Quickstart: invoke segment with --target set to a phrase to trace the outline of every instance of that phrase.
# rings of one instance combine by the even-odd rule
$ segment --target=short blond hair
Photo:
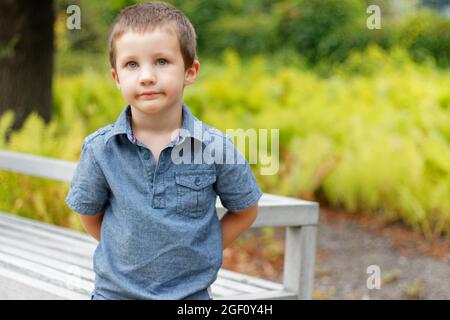
[[[127,31],[131,31],[141,33],[151,31],[158,27],[169,25],[173,26],[178,37],[181,53],[183,57],[185,68],[186,69],[192,66],[195,59],[197,58],[196,53],[196,35],[194,27],[184,13],[172,5],[164,2],[148,2],[146,3],[141,3],[130,6],[122,10],[116,18],[113,24],[108,38],[109,56],[111,66],[115,69],[116,65],[115,41]]]

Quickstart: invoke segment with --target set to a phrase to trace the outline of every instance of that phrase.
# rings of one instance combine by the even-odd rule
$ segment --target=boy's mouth
[[[153,91],[145,91],[143,92],[139,94],[138,93],[138,97],[145,97],[154,96],[160,93],[161,92]]]

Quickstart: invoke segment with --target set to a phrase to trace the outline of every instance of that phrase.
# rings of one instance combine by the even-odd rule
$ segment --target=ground
[[[322,208],[320,212],[320,219],[317,240],[317,249],[313,298],[318,299],[450,299],[450,241],[443,239],[428,241],[419,234],[411,231],[400,223],[386,225],[372,218],[351,216],[345,212]],[[284,241],[284,228],[274,228],[250,231],[224,252],[224,267],[230,269],[276,281],[282,282]],[[367,289],[368,278],[372,275],[367,269],[371,264],[379,267],[381,278],[381,289]]]

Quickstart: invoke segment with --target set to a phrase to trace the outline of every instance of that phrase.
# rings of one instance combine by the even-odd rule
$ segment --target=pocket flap
[[[182,172],[178,172],[175,176],[177,184],[187,187],[194,190],[200,190],[215,182],[216,180],[216,173],[212,169],[207,171],[202,171]]]

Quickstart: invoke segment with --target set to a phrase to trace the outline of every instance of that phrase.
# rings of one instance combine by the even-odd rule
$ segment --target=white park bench
[[[90,299],[90,293],[94,287],[93,256],[97,241],[87,234],[21,217],[0,211],[0,299]],[[218,277],[211,287],[213,299],[311,299],[313,288],[316,241],[316,233],[318,221],[318,203],[268,194],[264,194],[260,201],[259,215],[251,228],[286,226],[286,234],[283,283],[278,283],[223,269],[219,271]],[[6,170],[39,177],[70,182],[77,163],[7,151],[0,151],[0,170]],[[218,199],[217,211],[220,218],[226,212]]]

